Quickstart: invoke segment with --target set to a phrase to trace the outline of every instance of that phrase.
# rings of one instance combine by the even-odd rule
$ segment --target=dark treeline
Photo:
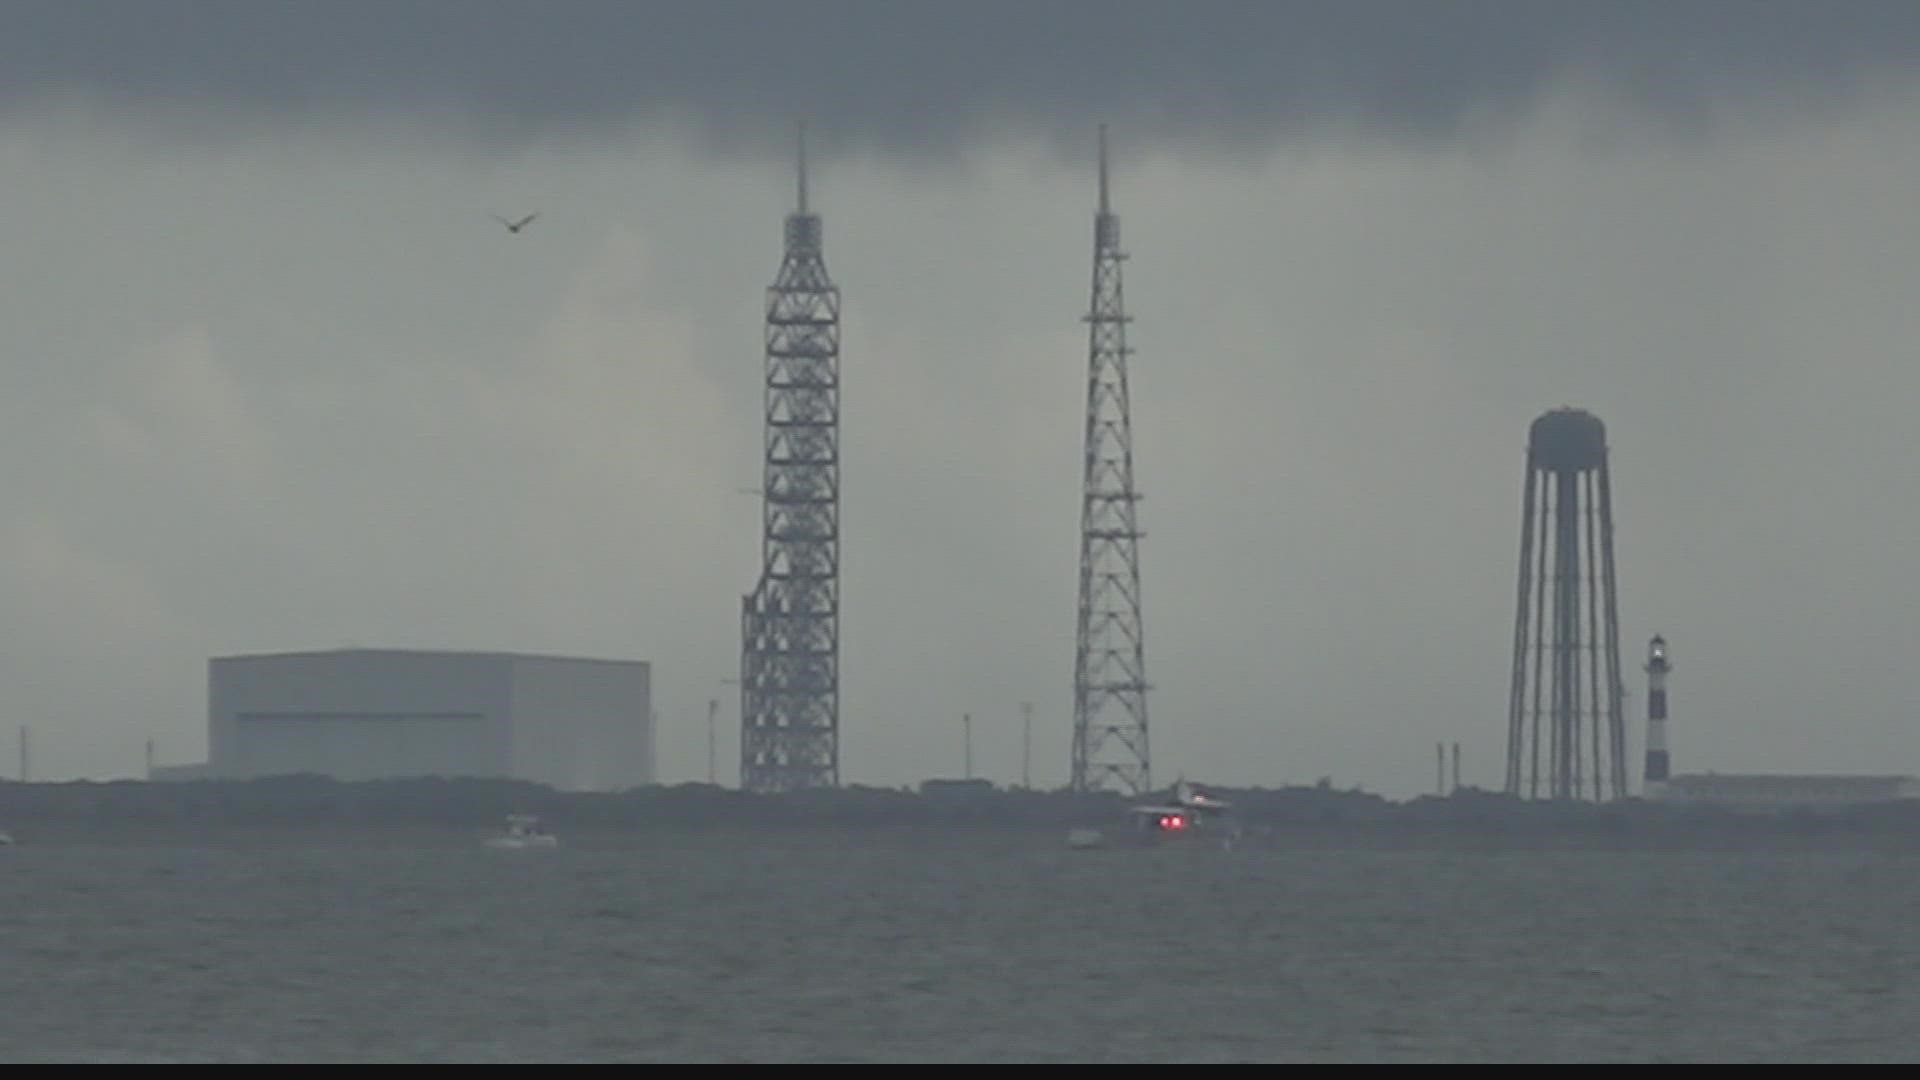
[[[244,781],[0,783],[0,825],[24,841],[36,831],[65,835],[214,834],[232,830],[491,829],[511,813],[536,813],[561,833],[700,829],[924,829],[1062,830],[1076,826],[1119,827],[1132,800],[1116,795],[997,788],[981,783],[932,782],[916,790],[860,786],[763,796],[704,784],[644,787],[616,793],[571,793],[523,782],[486,779],[422,779],[345,782],[310,775]],[[1437,838],[1574,840],[1630,844],[1693,843],[1745,837],[1794,839],[1818,843],[1856,839],[1920,847],[1920,806],[1910,802],[1819,812],[1748,813],[1629,800],[1607,804],[1530,802],[1472,789],[1400,801],[1326,786],[1208,790],[1233,802],[1235,813],[1254,836],[1368,840]]]

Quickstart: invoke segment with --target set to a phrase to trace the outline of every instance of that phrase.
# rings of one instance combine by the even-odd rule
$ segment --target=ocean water
[[[50,844],[0,849],[0,1057],[7,1062],[1668,1062],[1909,1061],[1920,1057],[1920,855],[1859,852],[1068,851],[1058,836],[685,835],[574,842],[552,851],[488,851],[472,837],[201,846]]]

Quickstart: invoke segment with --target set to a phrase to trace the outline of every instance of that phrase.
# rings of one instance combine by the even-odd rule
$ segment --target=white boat
[[[485,841],[486,847],[518,849],[527,848],[549,848],[558,846],[558,838],[544,828],[537,816],[525,814],[512,814],[506,818],[506,830],[503,834],[490,837]]]
[[[1129,847],[1192,846],[1233,848],[1243,834],[1240,824],[1232,814],[1230,802],[1197,791],[1182,778],[1177,781],[1169,801],[1135,805],[1128,810],[1128,828],[1111,839],[1115,845]]]
[[[1076,828],[1069,831],[1067,840],[1069,848],[1080,849],[1093,849],[1105,847],[1105,837],[1098,829]]]

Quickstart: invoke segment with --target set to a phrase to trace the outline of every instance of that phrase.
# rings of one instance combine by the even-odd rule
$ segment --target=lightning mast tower
[[[1126,334],[1119,218],[1110,210],[1105,125],[1099,128],[1099,207],[1095,218],[1089,344],[1072,763],[1071,789],[1084,792],[1117,785],[1129,794],[1141,794],[1151,786],[1140,574],[1138,555],[1137,494],[1134,483]]]
[[[799,139],[797,209],[784,220],[784,257],[767,297],[765,331],[766,396],[762,570],[755,590],[743,599],[741,680],[741,786],[755,792],[838,786],[839,654],[839,335],[840,297],[823,260],[821,219],[808,208],[804,128]]]

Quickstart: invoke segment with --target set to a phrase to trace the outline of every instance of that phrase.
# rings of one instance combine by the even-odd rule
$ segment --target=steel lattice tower
[[[1095,218],[1089,340],[1072,767],[1072,790],[1091,791],[1116,783],[1133,795],[1151,786],[1140,569],[1138,555],[1137,494],[1134,484],[1126,335],[1119,219],[1110,209],[1105,125],[1099,132],[1099,208]]]
[[[1518,604],[1514,633],[1506,789],[1509,794],[1540,798],[1543,779],[1551,799],[1626,797],[1625,731],[1618,635],[1610,477],[1605,427],[1597,417],[1581,410],[1557,409],[1540,416],[1531,424],[1524,492]]]
[[[821,218],[808,210],[804,131],[798,150],[798,208],[784,219],[784,258],[767,296],[765,334],[766,399],[762,569],[756,589],[743,600],[741,680],[741,786],[750,791],[777,791],[838,785],[839,655],[839,294],[823,262]]]

